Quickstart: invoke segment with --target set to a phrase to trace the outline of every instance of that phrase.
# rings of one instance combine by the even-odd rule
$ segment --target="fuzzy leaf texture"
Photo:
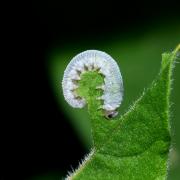
[[[87,72],[81,75],[81,79],[79,83],[78,94],[86,99],[88,106],[88,110],[90,117],[93,143],[92,152],[86,157],[84,161],[79,167],[79,168],[69,175],[66,179],[81,180],[109,180],[113,179],[122,180],[163,180],[167,178],[168,164],[168,156],[171,143],[170,126],[170,114],[169,110],[170,106],[169,100],[171,88],[171,83],[172,73],[176,57],[180,49],[180,44],[172,53],[163,53],[162,58],[161,68],[158,75],[152,83],[150,87],[146,89],[143,93],[124,115],[117,117],[112,120],[108,120],[102,115],[102,110],[98,109],[102,103],[101,100],[97,100],[97,97],[101,96],[103,92],[95,87],[103,83],[103,76],[95,72]]]

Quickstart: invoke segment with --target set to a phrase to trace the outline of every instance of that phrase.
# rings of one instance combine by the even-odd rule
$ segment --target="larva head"
[[[111,110],[113,111],[105,111],[105,116],[108,120],[109,119],[113,118],[118,115],[118,112],[115,110]]]

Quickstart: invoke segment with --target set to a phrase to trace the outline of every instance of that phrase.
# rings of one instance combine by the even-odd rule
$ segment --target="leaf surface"
[[[171,53],[164,53],[162,56],[162,62],[160,72],[152,83],[150,87],[145,90],[141,96],[130,108],[124,115],[108,121],[103,115],[102,110],[98,108],[102,103],[97,97],[101,96],[103,92],[96,89],[96,86],[101,85],[103,82],[104,77],[96,72],[88,72],[81,75],[81,79],[79,83],[78,94],[86,99],[91,122],[93,145],[93,151],[87,160],[71,175],[70,179],[84,180],[103,179],[115,179],[130,180],[135,179],[139,180],[148,179],[150,180],[159,179],[157,180],[166,179],[167,175],[168,161],[168,154],[171,141],[169,119],[169,99],[171,87],[171,82],[172,72],[177,53],[180,47]]]

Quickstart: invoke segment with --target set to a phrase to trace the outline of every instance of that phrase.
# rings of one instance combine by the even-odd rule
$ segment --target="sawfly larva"
[[[71,60],[66,69],[64,73],[62,84],[63,92],[65,99],[68,103],[70,105],[75,108],[81,108],[85,106],[86,102],[84,98],[78,96],[75,91],[78,87],[78,80],[80,80],[80,75],[86,71],[92,71],[96,70],[104,76],[104,84],[100,86],[97,87],[97,89],[102,89],[103,91],[103,95],[97,99],[103,100],[103,104],[100,108],[104,110],[104,114],[106,118],[111,118],[115,117],[118,113],[118,111],[117,110],[121,103],[123,98],[123,83],[122,78],[119,67],[118,66],[115,60],[110,56],[104,52],[96,50],[87,50],[77,55]]]

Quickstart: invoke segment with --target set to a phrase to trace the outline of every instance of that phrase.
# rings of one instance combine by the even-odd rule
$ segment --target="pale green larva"
[[[114,117],[118,114],[117,109],[121,104],[123,97],[123,83],[122,78],[119,67],[118,66],[115,60],[110,56],[104,52],[96,50],[87,50],[77,55],[71,60],[66,69],[64,73],[62,84],[63,92],[65,99],[71,107],[80,108],[84,107],[86,103],[85,99],[81,98],[75,93],[75,89],[78,88],[78,84],[76,82],[81,79],[80,78],[80,74],[86,71],[90,71],[97,70],[102,74],[104,75],[104,83],[102,86],[96,87],[102,89],[103,89],[103,93],[102,97],[97,98],[103,100],[103,103],[102,107],[98,107],[103,109],[105,117],[110,118]]]

